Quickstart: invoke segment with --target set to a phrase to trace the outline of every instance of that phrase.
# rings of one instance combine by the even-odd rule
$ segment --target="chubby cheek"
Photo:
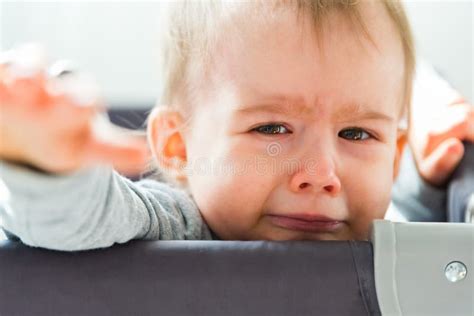
[[[393,162],[386,160],[368,164],[363,168],[353,168],[349,176],[344,179],[348,203],[349,203],[351,228],[355,239],[367,239],[371,224],[376,219],[383,219],[391,199],[391,190],[393,182],[392,178],[393,170]]]
[[[262,209],[269,191],[271,187],[268,183],[264,183],[265,177],[258,176],[254,171],[253,167],[247,160],[244,165],[242,157],[235,157],[231,160],[221,158],[228,155],[224,155],[213,158],[208,157],[213,163],[214,169],[208,173],[192,173],[188,175],[188,183],[193,196],[206,222],[213,231],[222,239],[250,239],[254,231],[258,225],[262,215]]]

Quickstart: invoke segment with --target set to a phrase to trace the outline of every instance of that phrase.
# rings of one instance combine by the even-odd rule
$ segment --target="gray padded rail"
[[[102,250],[68,253],[31,248],[17,242],[3,240],[0,244],[0,315],[179,315],[269,315],[273,316],[284,315],[380,315],[373,278],[372,247],[369,242],[274,242],[254,241],[250,242],[218,241],[138,241]]]
[[[430,315],[448,315],[465,316],[474,315],[474,225],[465,223],[395,223],[388,221],[375,221],[373,227],[372,238],[374,249],[374,262],[376,290],[380,308],[382,315],[405,315],[409,316]]]

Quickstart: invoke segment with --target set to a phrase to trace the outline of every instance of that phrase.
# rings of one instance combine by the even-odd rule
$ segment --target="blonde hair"
[[[161,40],[162,54],[161,71],[163,87],[159,102],[172,108],[189,113],[190,108],[182,108],[191,105],[190,100],[195,100],[194,95],[199,88],[198,82],[203,82],[205,77],[209,75],[209,66],[210,57],[217,41],[222,22],[232,19],[233,7],[242,5],[242,1],[237,2],[222,0],[175,0],[168,4],[165,17],[167,20],[164,26]],[[321,34],[324,21],[330,13],[336,11],[342,13],[370,39],[369,33],[360,14],[360,6],[361,0],[252,0],[243,1],[244,5],[250,3],[250,13],[257,14],[261,21],[265,15],[271,15],[275,8],[293,8],[298,17],[308,14],[313,22],[315,33]],[[410,104],[411,98],[415,64],[415,57],[413,39],[408,20],[401,2],[397,0],[376,0],[383,4],[394,24],[402,42],[405,62],[403,104],[405,109]]]

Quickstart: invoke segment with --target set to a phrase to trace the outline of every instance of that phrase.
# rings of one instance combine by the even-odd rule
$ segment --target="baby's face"
[[[404,63],[401,44],[387,15],[376,7],[364,9],[364,18],[376,47],[337,14],[332,17],[321,40],[322,46],[318,45],[308,19],[303,26],[290,14],[276,18],[274,23],[263,29],[253,26],[253,33],[246,30],[240,36],[228,34],[215,53],[211,87],[203,94],[202,103],[196,105],[190,132],[185,136],[188,164],[188,182],[195,201],[210,228],[222,239],[315,240],[366,239],[372,219],[383,218],[389,203],[397,154],[397,126],[401,110]]]

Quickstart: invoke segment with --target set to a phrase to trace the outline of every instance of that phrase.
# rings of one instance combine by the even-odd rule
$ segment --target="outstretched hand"
[[[78,74],[54,77],[48,74],[45,68],[25,63],[21,58],[26,54],[35,54],[35,50],[26,53],[20,50],[9,52],[10,60],[0,62],[0,159],[26,164],[50,173],[59,173],[70,172],[92,164],[105,163],[111,164],[119,171],[126,174],[133,174],[143,170],[149,155],[145,138],[133,135],[112,125],[103,116],[100,97],[91,95],[87,96],[81,95],[81,88],[72,93],[76,85],[84,84],[82,76],[78,81]],[[89,93],[88,89],[82,89],[85,93]]]

